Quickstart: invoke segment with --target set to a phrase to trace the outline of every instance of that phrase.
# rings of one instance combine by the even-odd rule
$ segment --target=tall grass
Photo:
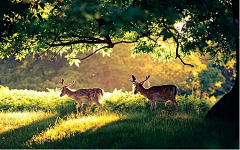
[[[39,133],[55,123],[56,119],[56,114],[37,111],[39,112],[0,112],[0,127],[1,125],[0,132],[0,148],[3,149],[18,148],[23,148],[24,143],[30,138],[34,135]]]
[[[89,116],[77,116],[72,114],[70,115],[65,119],[60,118],[58,122],[53,126],[50,127],[46,130],[37,135],[33,136],[30,140],[27,141],[26,145],[31,148],[35,145],[42,145],[50,141],[52,142],[56,141],[60,141],[60,140],[69,138],[75,136],[75,134],[83,133],[89,130],[94,131],[103,126],[116,121],[121,120],[126,118],[126,116],[120,114],[103,112],[103,113],[89,115]]]
[[[105,93],[101,102],[105,111],[95,111],[96,108],[84,107],[84,112],[76,115],[75,108],[76,103],[71,99],[67,97],[59,98],[59,90],[49,90],[49,92],[40,92],[28,90],[11,90],[6,87],[0,87],[0,107],[2,111],[0,114],[0,148],[18,148],[65,149],[76,148],[74,149],[89,148],[106,149],[119,148],[176,148],[239,148],[239,133],[238,125],[222,122],[213,122],[203,120],[201,116],[205,114],[214,103],[208,99],[201,99],[192,95],[188,96],[178,96],[179,109],[179,113],[169,113],[164,110],[164,104],[158,103],[158,111],[149,111],[150,103],[147,99],[140,95],[134,95],[129,92],[123,92],[120,90],[116,90],[112,93]]]
[[[216,148],[239,148],[238,126],[230,123],[204,121],[203,119],[181,114],[168,115],[158,112],[141,113],[137,112],[129,114],[122,114],[118,112],[104,112],[88,115],[81,115],[69,114],[64,118],[55,118],[55,122],[48,126],[49,123],[44,120],[36,123],[36,125],[30,125],[23,129],[14,130],[0,135],[1,139],[5,136],[5,139],[0,141],[0,148],[19,148],[54,149],[105,149],[136,148],[134,149],[142,148],[146,149],[151,148],[161,149],[170,148]],[[41,127],[44,123],[44,128]]]
[[[17,90],[15,89],[11,90],[6,87],[0,86],[0,110],[11,112],[18,111],[38,111],[40,110],[46,112],[57,112],[61,114],[65,114],[75,112],[75,108],[76,102],[72,99],[66,96],[64,97],[60,97],[60,90],[56,89],[54,90],[48,89],[48,92],[41,92],[30,90]],[[149,110],[151,104],[148,99],[139,94],[135,95],[130,92],[123,92],[120,90],[116,90],[111,93],[104,93],[104,96],[101,101],[104,109],[109,111],[128,112],[140,112],[144,111]],[[204,116],[206,113],[212,106],[215,102],[206,98],[204,99],[191,95],[188,96],[184,95],[179,97],[178,95],[177,100],[179,104],[179,113],[186,113],[188,114]],[[158,102],[158,110],[164,110],[165,108],[163,103]],[[166,106],[171,106],[170,102],[169,105]]]
[[[67,97],[60,98],[60,90],[56,89],[57,90],[48,89],[48,92],[42,92],[31,90],[26,90],[10,89],[7,87],[0,86],[0,110],[5,111],[11,112],[20,111],[34,111],[55,112],[68,112],[74,110],[71,108],[75,107],[75,101]]]
[[[0,114],[0,134],[22,127],[26,126],[35,122],[45,119],[55,116],[57,115],[55,114],[50,113],[46,113],[39,111],[37,112],[8,112],[10,113],[2,112]]]
[[[109,94],[103,99],[102,104],[103,104],[105,109],[110,111],[129,112],[144,112],[150,109],[151,104],[149,100],[143,96],[139,94],[135,95],[131,92],[123,92],[120,90],[116,90],[112,92],[114,93]],[[216,101],[211,100],[211,99],[206,97],[204,98],[197,97],[193,95],[180,95],[178,96],[177,97],[177,101],[179,106],[178,113],[180,113],[199,116],[204,116],[208,111],[214,104]],[[168,101],[166,106],[167,108],[166,109],[164,103],[162,103],[158,102],[157,104],[158,110],[166,110],[171,112],[172,111],[176,111],[176,107],[175,109],[170,101]]]

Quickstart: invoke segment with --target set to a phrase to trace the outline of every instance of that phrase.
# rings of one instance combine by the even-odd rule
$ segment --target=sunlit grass
[[[56,115],[57,114],[51,113],[47,113],[40,111],[36,112],[0,112],[0,134],[25,126],[31,124],[40,120],[46,119],[52,117]]]
[[[86,106],[80,114],[76,115],[75,108],[75,101],[66,97],[60,99],[58,91],[54,90],[44,94],[36,91],[11,90],[1,87],[0,90],[0,108],[5,111],[0,112],[0,149],[26,148],[57,149],[61,148],[68,149],[78,149],[121,148],[239,148],[238,126],[230,123],[205,121],[201,116],[205,114],[212,105],[208,100],[203,101],[202,99],[192,96],[178,96],[179,112],[168,112],[164,111],[164,104],[160,103],[157,111],[149,111],[150,103],[147,99],[140,95],[134,95],[130,92],[123,92],[117,89],[112,93],[105,93],[101,102],[103,106],[103,111]]]
[[[68,138],[75,135],[75,133],[81,133],[85,132],[89,130],[95,131],[98,128],[107,124],[126,118],[126,117],[127,116],[114,113],[110,113],[102,112],[104,113],[90,115],[90,116],[80,116],[72,114],[68,116],[66,120],[61,118],[59,120],[54,126],[50,126],[49,128],[37,135],[35,135],[25,144],[30,148],[33,143],[36,144],[43,144],[46,142],[52,141],[51,142],[63,139],[64,138]]]

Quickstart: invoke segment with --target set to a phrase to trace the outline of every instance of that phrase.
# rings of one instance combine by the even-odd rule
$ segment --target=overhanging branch
[[[100,50],[105,48],[109,48],[109,46],[105,46],[103,47],[102,47],[96,50],[90,54],[85,57],[81,58],[70,58],[72,59],[76,59],[83,60],[91,56]]]
[[[83,43],[90,44],[103,44],[107,42],[104,40],[99,40],[101,39],[97,40],[80,40],[65,42],[64,44],[61,40],[61,43],[53,44],[46,43],[51,47],[64,46],[68,46],[74,44],[79,44]]]
[[[168,27],[165,23],[163,18],[162,21],[160,22],[162,22],[164,27],[166,28],[169,33],[171,33],[174,40],[177,44],[176,51],[176,55],[175,59],[179,58],[181,62],[185,65],[187,65],[193,67],[194,67],[194,65],[186,63],[183,61],[179,54],[179,45],[181,44],[183,50],[183,47],[181,43],[181,42],[178,41],[178,39],[170,29],[170,28],[174,30],[175,30],[175,32],[179,34],[177,30],[175,28],[171,27]]]
[[[112,44],[113,47],[105,46],[102,47],[96,50],[90,54],[82,58],[70,58],[72,59],[76,59],[83,60],[91,56],[102,49],[107,48],[112,48],[117,44],[124,43],[134,43],[138,41],[138,39],[134,41],[121,41],[113,43]]]

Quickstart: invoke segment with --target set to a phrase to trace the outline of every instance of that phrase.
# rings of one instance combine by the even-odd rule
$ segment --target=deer
[[[80,111],[84,110],[82,105],[85,103],[86,104],[90,104],[91,106],[92,107],[94,103],[97,104],[99,110],[99,107],[102,111],[102,106],[99,101],[103,96],[103,90],[99,88],[85,89],[79,89],[75,91],[70,90],[69,87],[75,83],[74,81],[68,85],[64,85],[64,79],[63,79],[59,82],[61,85],[62,90],[60,96],[61,97],[62,97],[66,95],[71,98],[75,100],[77,103],[76,107],[77,113],[79,113],[78,109],[80,106]]]
[[[151,105],[150,110],[152,111],[153,107],[156,110],[157,107],[156,102],[164,102],[166,108],[166,103],[169,99],[176,107],[177,110],[178,108],[178,104],[176,100],[177,90],[177,89],[176,85],[167,85],[153,86],[148,89],[144,88],[143,86],[144,82],[146,82],[150,77],[150,75],[146,76],[146,79],[140,82],[137,81],[135,76],[133,74],[132,76],[132,80],[129,80],[133,83],[134,87],[134,94],[137,94],[138,92],[145,97],[151,102]]]

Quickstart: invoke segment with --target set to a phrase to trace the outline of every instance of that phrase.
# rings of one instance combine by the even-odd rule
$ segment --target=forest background
[[[236,65],[235,60],[228,61],[219,66],[213,63],[214,61],[209,56],[200,57],[193,53],[191,57],[186,57],[185,61],[194,65],[196,67],[184,66],[181,61],[177,59],[169,62],[161,60],[159,60],[152,55],[140,53],[135,55],[131,49],[131,44],[120,44],[113,48],[112,52],[110,54],[98,53],[80,63],[79,67],[73,64],[70,66],[66,58],[54,55],[53,53],[46,53],[40,58],[38,54],[27,56],[24,60],[20,61],[13,58],[0,60],[0,84],[8,87],[12,89],[28,89],[42,91],[47,91],[47,89],[54,89],[59,88],[59,81],[64,77],[66,84],[74,79],[76,83],[71,88],[75,89],[82,88],[87,88],[100,87],[106,92],[112,92],[116,89],[121,89],[124,91],[132,91],[132,85],[129,81],[133,73],[139,81],[144,80],[147,75],[151,75],[150,80],[143,85],[147,88],[154,85],[171,84],[175,84],[179,87],[178,95],[194,95],[200,97],[210,98],[214,103],[231,89],[234,83],[235,74],[234,65]],[[170,44],[168,44],[166,40],[167,47]],[[173,47],[169,46],[169,50]]]

